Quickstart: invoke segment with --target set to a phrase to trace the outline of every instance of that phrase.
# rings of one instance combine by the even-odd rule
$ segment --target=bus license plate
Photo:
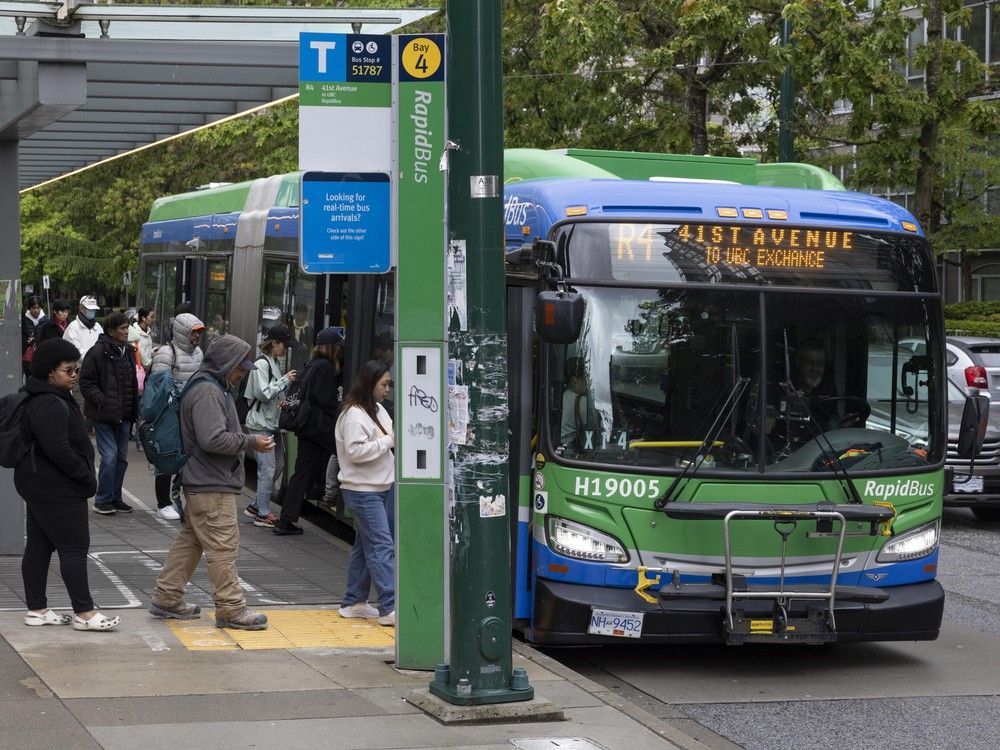
[[[963,481],[963,477],[957,477],[953,485],[956,492],[963,493],[981,493],[983,490],[983,478],[980,476],[970,476],[967,481]]]
[[[605,635],[628,638],[637,638],[641,637],[644,613],[640,612],[628,612],[607,610],[592,608],[591,620],[588,630],[588,634]]]

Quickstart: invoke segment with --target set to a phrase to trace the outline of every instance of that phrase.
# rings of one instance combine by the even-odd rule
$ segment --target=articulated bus
[[[544,645],[622,642],[814,643],[936,638],[945,598],[937,573],[947,424],[941,302],[929,245],[912,216],[892,202],[844,191],[831,174],[807,165],[757,165],[750,160],[584,151],[511,150],[505,156],[510,429],[511,529],[514,623],[527,639]],[[212,333],[229,331],[253,342],[277,318],[290,323],[303,343],[323,325],[343,325],[347,332],[346,373],[385,348],[393,332],[394,276],[305,276],[297,266],[298,175],[292,174],[160,199],[142,231],[142,301],[167,322],[176,303],[189,299]],[[963,419],[962,450],[972,456],[985,429],[985,399],[970,396]]]

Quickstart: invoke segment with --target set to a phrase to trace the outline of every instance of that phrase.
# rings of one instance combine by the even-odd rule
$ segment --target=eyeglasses
[[[72,375],[75,374],[79,374],[81,369],[82,368],[78,365],[75,366],[59,368],[56,369],[61,372]]]

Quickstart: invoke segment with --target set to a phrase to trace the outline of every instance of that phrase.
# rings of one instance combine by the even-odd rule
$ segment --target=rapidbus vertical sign
[[[432,668],[445,657],[448,640],[447,529],[444,477],[446,397],[444,380],[446,351],[445,288],[445,173],[441,170],[445,143],[445,35],[399,35],[396,47],[396,67],[398,256],[396,334],[398,342],[397,405],[396,425],[399,443],[397,451],[397,664],[411,668]]]

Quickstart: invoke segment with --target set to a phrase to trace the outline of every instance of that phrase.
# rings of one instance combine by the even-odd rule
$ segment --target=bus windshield
[[[832,453],[854,472],[925,466],[940,461],[944,447],[934,439],[943,416],[943,389],[933,322],[939,313],[936,299],[895,295],[819,294],[785,288],[773,291],[725,288],[630,288],[575,285],[588,302],[585,322],[577,343],[549,347],[547,389],[550,442],[556,454],[576,462],[680,471],[694,459],[716,470],[739,472],[832,472]],[[714,422],[718,428],[709,451],[697,450]]]

